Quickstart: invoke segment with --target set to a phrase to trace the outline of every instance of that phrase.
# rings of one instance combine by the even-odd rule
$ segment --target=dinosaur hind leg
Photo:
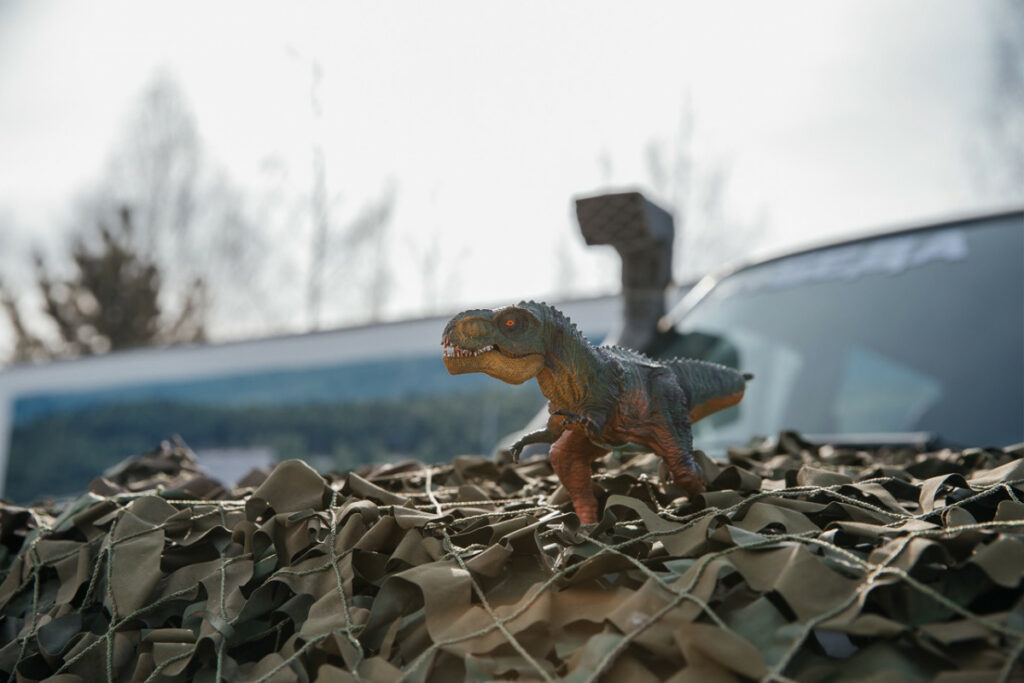
[[[595,445],[579,433],[567,431],[558,438],[550,449],[550,462],[556,474],[572,500],[575,510],[582,524],[589,524],[598,522],[598,503],[593,490],[590,462],[608,452]]]
[[[675,483],[685,490],[688,497],[692,498],[706,489],[693,457],[692,435],[688,425],[657,429],[651,446],[652,450],[665,461]]]

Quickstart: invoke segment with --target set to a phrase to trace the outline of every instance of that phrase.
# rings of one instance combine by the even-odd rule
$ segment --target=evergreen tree
[[[117,211],[112,223],[105,220],[72,237],[70,247],[72,270],[68,278],[53,277],[42,256],[36,255],[37,284],[43,299],[43,311],[57,333],[55,342],[45,343],[27,328],[13,299],[4,292],[2,303],[16,336],[15,359],[22,361],[103,353],[110,350],[160,344],[198,341],[204,337],[206,287],[200,278],[194,279],[184,295],[177,314],[169,316],[161,309],[160,294],[163,281],[161,270],[154,260],[146,256],[136,245],[131,208],[124,206]]]

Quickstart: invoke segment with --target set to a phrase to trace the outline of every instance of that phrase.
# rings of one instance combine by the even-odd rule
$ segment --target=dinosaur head
[[[545,367],[545,332],[544,311],[531,304],[525,303],[494,310],[482,309],[465,311],[454,316],[445,327],[442,339],[445,366],[451,374],[482,372],[511,384],[520,384],[536,376]]]

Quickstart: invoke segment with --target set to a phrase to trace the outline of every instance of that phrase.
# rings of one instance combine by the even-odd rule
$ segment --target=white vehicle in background
[[[821,442],[852,445],[1004,446],[1024,441],[1024,209],[931,222],[751,262],[710,275],[692,287],[671,282],[672,216],[633,191],[576,200],[581,228],[588,244],[612,244],[623,258],[622,295],[556,303],[595,344],[603,340],[642,350],[655,357],[687,356],[723,363],[756,374],[742,403],[695,424],[695,445],[714,456],[755,436],[792,429]],[[533,382],[512,388],[481,375],[449,376],[441,361],[440,338],[447,316],[216,345],[138,350],[0,371],[0,495],[15,501],[78,494],[107,467],[178,433],[200,454],[200,463],[218,474],[218,460],[234,473],[279,458],[301,457],[324,469],[342,469],[404,457],[437,462],[461,453],[489,451],[501,435],[525,423],[543,402]]]
[[[488,451],[500,435],[528,418],[541,394],[530,386],[500,392],[482,377],[450,377],[441,360],[440,336],[448,315],[229,343],[131,350],[45,364],[13,366],[0,371],[0,496],[23,504],[44,496],[78,495],[92,479],[122,459],[150,449],[177,434],[197,452],[202,468],[229,484],[253,467],[264,467],[281,458],[302,457],[321,469],[346,469],[374,462],[412,457],[424,460],[450,459],[453,454]],[[616,295],[559,302],[592,338],[602,339],[620,315],[620,300]]]

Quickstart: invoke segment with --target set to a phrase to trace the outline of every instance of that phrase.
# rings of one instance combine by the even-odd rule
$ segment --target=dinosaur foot
[[[599,521],[598,510],[596,504],[592,505],[581,504],[574,502],[574,509],[580,521],[581,525],[594,525]]]

